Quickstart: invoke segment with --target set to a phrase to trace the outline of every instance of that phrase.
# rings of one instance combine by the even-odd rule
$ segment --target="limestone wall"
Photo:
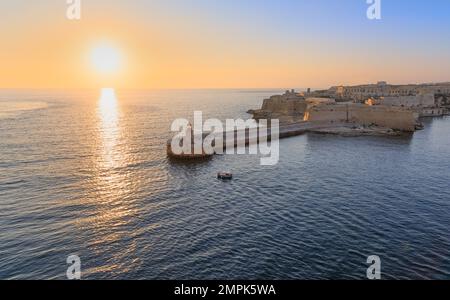
[[[290,123],[302,121],[305,112],[307,108],[307,104],[302,94],[297,93],[293,90],[291,91],[286,91],[286,93],[282,95],[275,95],[269,98],[270,99],[265,99],[261,108],[257,110],[250,110],[249,113],[253,114],[253,118],[257,120],[264,119],[280,119],[280,122],[288,124]]]
[[[323,105],[310,108],[306,113],[304,119],[305,121],[328,122],[351,122],[363,125],[375,125],[405,131],[414,131],[416,127],[418,116],[416,112],[407,109],[384,106],[371,106],[359,104],[337,104],[335,105]]]
[[[434,117],[447,115],[447,110],[444,108],[426,108],[421,110],[420,111],[419,113],[420,117]]]
[[[347,121],[347,105],[321,105],[319,106],[310,107],[305,114],[304,121],[325,122],[343,122]]]
[[[332,104],[336,103],[336,100],[333,98],[328,98],[310,97],[306,97],[306,100],[305,100],[308,106],[308,107],[320,105],[325,104]]]
[[[405,109],[394,109],[391,107],[385,107],[381,106],[373,108],[368,107],[364,105],[354,106],[350,113],[350,120],[355,120],[355,121],[366,125],[375,124],[381,126],[399,130],[410,131],[414,131],[417,123],[418,115],[414,111]]]
[[[263,103],[262,110],[276,114],[303,114],[305,111],[307,106],[304,98],[298,97],[289,97],[291,98],[280,96],[273,96],[269,99],[265,99]]]
[[[394,85],[390,85],[385,82],[380,82],[376,84],[372,84],[353,86],[345,86],[333,87],[328,90],[328,92],[335,95],[338,99],[344,98],[345,99],[350,99],[359,101],[363,101],[370,97],[388,97],[409,96],[413,96],[425,93],[438,94],[450,94],[450,83],[430,84],[424,84]]]
[[[415,107],[434,107],[436,103],[435,104],[435,99],[434,94],[419,94],[421,95],[411,96],[389,97],[385,97],[376,101],[382,105],[394,106]]]

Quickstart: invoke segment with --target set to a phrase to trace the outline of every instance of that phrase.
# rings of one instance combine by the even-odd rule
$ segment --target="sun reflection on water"
[[[99,98],[95,103],[93,123],[92,148],[89,170],[91,175],[84,188],[88,191],[81,200],[89,209],[77,221],[86,237],[86,249],[97,257],[103,257],[103,262],[90,266],[84,271],[87,275],[107,273],[124,273],[138,269],[142,262],[138,254],[141,230],[136,231],[136,226],[142,219],[141,211],[144,207],[158,210],[158,204],[148,203],[150,199],[165,190],[168,179],[167,171],[163,165],[158,163],[160,158],[156,156],[150,156],[145,147],[145,136],[137,130],[145,120],[139,117],[138,111],[126,105],[128,98],[121,99],[117,97],[114,89],[102,89]],[[161,224],[153,222],[149,228],[158,228]]]
[[[97,256],[107,256],[110,263],[106,265],[99,264],[84,271],[88,274],[110,272],[135,267],[139,264],[139,259],[135,259],[133,263],[126,265],[121,264],[137,249],[134,241],[124,242],[126,238],[130,236],[129,227],[137,213],[134,195],[136,192],[135,175],[126,168],[134,161],[129,149],[129,141],[127,136],[126,121],[123,115],[122,107],[114,89],[106,88],[102,90],[96,106],[96,129],[97,135],[93,137],[94,147],[92,171],[91,192],[88,197],[89,203],[93,205],[89,214],[80,220],[80,224],[92,239],[89,239],[88,249]],[[121,243],[120,251],[115,251],[115,245]]]
[[[101,95],[99,101],[98,112],[100,120],[99,129],[103,147],[103,156],[101,160],[103,167],[115,167],[121,161],[120,152],[116,151],[115,150],[120,135],[119,116],[119,111],[117,98],[114,89],[106,88],[101,90]]]

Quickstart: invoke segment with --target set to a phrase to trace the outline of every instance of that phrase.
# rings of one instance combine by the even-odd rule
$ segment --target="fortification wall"
[[[383,127],[391,128],[396,130],[409,131],[415,131],[418,115],[414,111],[405,109],[385,106],[369,106],[360,104],[342,105],[324,105],[310,108],[306,113],[304,120],[306,121],[321,122],[351,122],[363,125],[377,125]]]
[[[276,114],[302,114],[306,111],[307,105],[303,98],[299,97],[290,97],[290,98],[282,96],[273,96],[269,99],[265,99],[263,103],[262,110]]]
[[[436,94],[450,94],[450,83],[428,84],[390,85],[385,82],[380,82],[376,84],[372,84],[353,86],[343,86],[333,87],[328,90],[329,94],[334,95],[339,99],[349,99],[363,101],[370,97],[388,97],[409,96],[413,96],[427,93]]]
[[[350,120],[353,121],[354,120],[359,123],[366,125],[375,124],[379,126],[391,128],[393,129],[414,132],[416,127],[418,117],[417,113],[411,110],[380,106],[378,107],[368,107],[364,105],[359,105],[357,106],[353,106],[350,112]]]
[[[386,97],[383,99],[379,99],[379,103],[383,105],[397,106],[412,107],[434,107],[436,103],[435,104],[435,99],[434,94],[419,94],[421,95],[411,96],[390,97]]]
[[[343,122],[347,121],[347,109],[346,105],[322,105],[318,106],[314,106],[309,108],[305,114],[304,121],[323,122]]]

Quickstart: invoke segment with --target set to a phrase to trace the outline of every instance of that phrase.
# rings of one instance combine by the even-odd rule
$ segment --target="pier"
[[[214,138],[213,148],[221,148],[225,150],[230,147],[247,146],[258,143],[262,140],[267,141],[271,141],[272,137],[271,127],[264,128],[258,127],[268,134],[262,135],[258,132],[256,137],[249,136],[251,131],[248,127],[244,130],[234,130],[234,132],[221,132],[213,134]],[[356,125],[349,123],[336,124],[312,122],[300,122],[292,124],[280,126],[278,135],[279,139],[287,138],[301,135],[318,130],[330,128],[335,128],[336,126],[349,127]],[[206,159],[211,157],[215,154],[209,154],[205,153],[202,147],[202,154],[194,154],[194,135],[192,139],[191,153],[185,154],[186,153],[177,154],[172,151],[172,139],[167,140],[167,155],[172,158],[183,159],[189,160],[190,159]],[[204,133],[202,137],[202,145],[204,140],[213,133]],[[227,138],[232,136],[234,135],[233,142],[235,143],[227,142]],[[222,141],[222,145],[215,144],[216,140]],[[238,139],[239,136],[244,136],[245,131],[245,140]]]

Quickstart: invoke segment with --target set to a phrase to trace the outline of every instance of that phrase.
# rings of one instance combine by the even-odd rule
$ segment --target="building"
[[[381,81],[376,84],[372,84],[353,86],[341,86],[331,87],[328,91],[329,94],[340,100],[350,100],[356,102],[363,102],[370,98],[389,97],[398,97],[415,96],[421,94],[446,95],[450,95],[450,83],[426,84],[391,85],[384,81]]]
[[[411,108],[432,108],[437,107],[437,105],[434,94],[430,93],[425,94],[420,94],[412,96],[413,95],[405,96],[388,96],[384,97],[384,96],[376,98],[372,98],[372,97],[365,101],[365,104],[370,105],[376,105],[397,106]]]

